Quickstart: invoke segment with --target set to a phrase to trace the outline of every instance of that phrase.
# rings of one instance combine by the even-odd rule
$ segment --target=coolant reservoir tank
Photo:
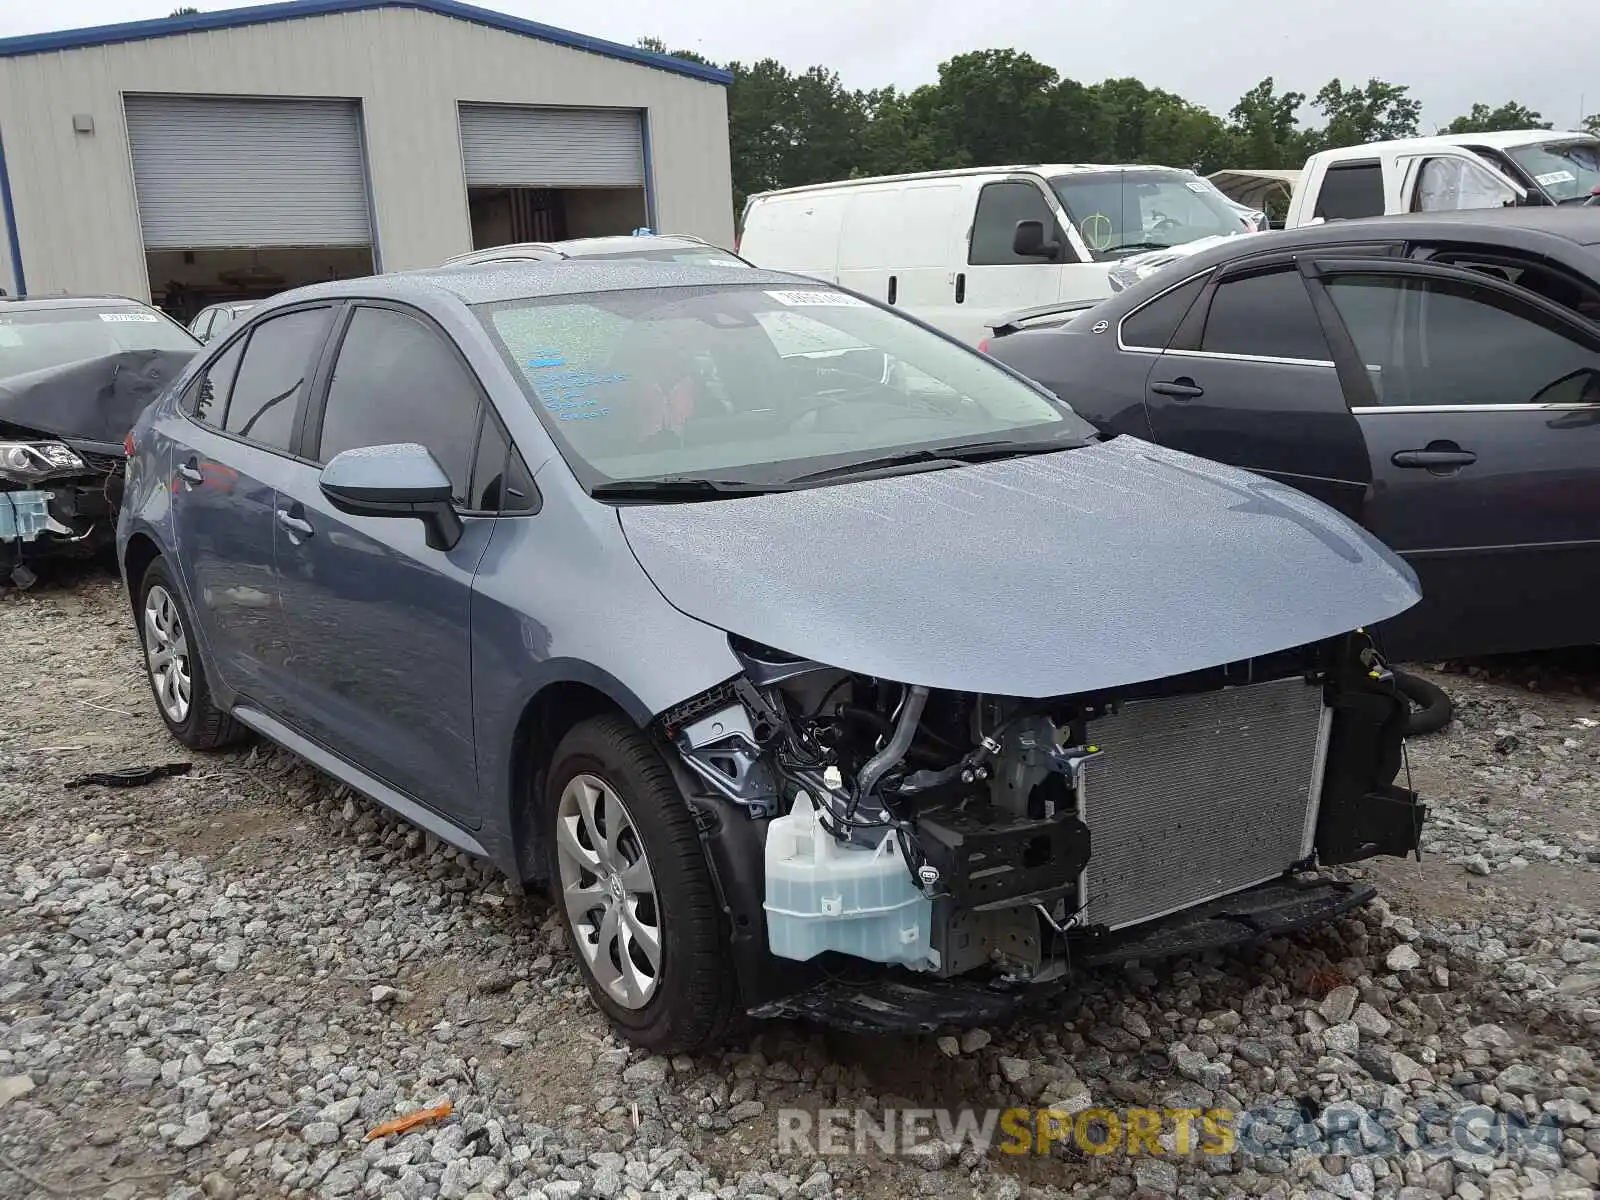
[[[929,944],[933,902],[917,887],[891,830],[872,848],[838,844],[821,825],[809,796],[802,791],[788,814],[771,821],[765,847],[765,910],[770,948],[777,956],[804,961],[830,949],[875,962],[898,964],[921,971],[938,967],[939,957]]]

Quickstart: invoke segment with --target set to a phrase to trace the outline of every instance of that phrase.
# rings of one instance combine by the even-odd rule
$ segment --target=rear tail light
[[[125,436],[123,446],[126,458],[130,458],[133,456],[135,447],[133,433],[131,429]]]
[[[980,352],[985,354],[989,353],[990,341],[989,337],[983,337],[978,344],[977,348]]]

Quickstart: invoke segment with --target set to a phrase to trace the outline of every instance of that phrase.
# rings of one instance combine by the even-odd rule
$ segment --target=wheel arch
[[[121,565],[130,606],[137,611],[139,589],[145,574],[152,563],[162,556],[161,547],[154,537],[144,531],[136,531],[129,538],[123,551]]]
[[[575,671],[542,684],[524,704],[510,741],[509,782],[511,848],[518,880],[524,884],[539,880],[543,871],[537,822],[538,804],[557,746],[570,730],[586,720],[603,715],[615,715],[644,730],[653,716],[631,692],[609,676],[592,671]]]

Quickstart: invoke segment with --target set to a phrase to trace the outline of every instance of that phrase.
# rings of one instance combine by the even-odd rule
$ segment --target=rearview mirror
[[[1022,220],[1016,224],[1013,242],[1013,250],[1018,256],[1054,260],[1060,252],[1061,243],[1053,239],[1046,241],[1044,234],[1044,224],[1037,220]]]
[[[446,551],[458,544],[464,527],[453,505],[451,480],[426,447],[411,442],[349,449],[335,456],[322,470],[319,482],[323,493],[338,510],[352,515],[378,517],[415,517],[423,522],[429,548]]]

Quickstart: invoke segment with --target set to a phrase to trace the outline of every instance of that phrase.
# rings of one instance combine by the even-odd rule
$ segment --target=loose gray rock
[[[172,1136],[171,1143],[176,1149],[187,1150],[196,1147],[203,1143],[211,1136],[212,1128],[209,1116],[205,1113],[197,1113],[186,1118],[181,1129]]]
[[[1421,957],[1414,948],[1407,944],[1403,943],[1394,947],[1387,956],[1385,962],[1387,967],[1393,971],[1407,971],[1414,970],[1422,965]]]

